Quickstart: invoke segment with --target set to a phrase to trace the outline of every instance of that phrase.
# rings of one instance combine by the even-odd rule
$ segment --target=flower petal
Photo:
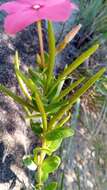
[[[70,4],[70,0],[46,0],[46,6],[50,6],[48,7],[52,6],[64,3],[68,1]]]
[[[22,12],[22,11],[6,16],[8,17],[5,19],[5,23],[4,25],[6,33],[12,34],[16,34],[18,32],[22,30],[27,26],[40,19],[37,14],[33,9],[31,9],[27,10]]]
[[[35,0],[15,0],[22,3],[26,3],[31,4],[35,3]]]
[[[44,5],[45,4],[47,0],[17,0],[18,2],[31,4],[32,5],[40,4],[41,6],[41,4]]]
[[[72,12],[75,8],[74,4],[70,3],[70,1],[68,0],[56,0],[58,1],[52,0],[48,0],[47,5],[42,8],[39,10],[39,14],[41,14],[41,18],[44,19],[48,19],[54,21],[66,21],[69,17]]]
[[[46,5],[46,6],[51,7],[49,6],[60,5],[62,4],[65,3],[67,4],[68,2],[71,8],[72,6],[72,9],[77,9],[77,8],[76,4],[73,3],[69,0],[47,0],[45,1]]]
[[[23,4],[19,2],[13,1],[5,3],[0,6],[0,11],[3,10],[7,12],[9,14],[11,14],[22,10],[22,11],[28,8],[29,8],[29,4]]]

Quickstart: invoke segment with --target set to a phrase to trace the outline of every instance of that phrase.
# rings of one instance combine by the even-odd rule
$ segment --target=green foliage
[[[51,119],[49,127],[50,128],[55,124],[57,120],[61,119],[65,112],[69,111],[69,109],[74,105],[72,104],[76,103],[77,99],[89,89],[95,82],[96,81],[98,80],[100,76],[103,76],[101,75],[105,72],[105,68],[103,68],[98,72],[85,83],[80,89],[76,91],[72,97],[71,97],[69,101],[68,99],[68,104],[60,109],[57,114],[58,115],[56,115]]]
[[[84,81],[84,77],[71,84],[68,88],[63,89],[64,82],[73,71],[81,64],[91,55],[95,52],[99,45],[94,45],[80,56],[59,75],[57,80],[52,74],[50,82],[49,89],[50,90],[46,90],[47,86],[48,74],[47,69],[42,69],[37,68],[32,71],[31,67],[26,75],[20,70],[19,65],[20,67],[18,55],[16,52],[15,59],[15,72],[24,96],[23,98],[16,95],[8,89],[2,85],[0,85],[0,90],[14,99],[17,103],[21,104],[23,108],[27,110],[27,116],[29,116],[31,129],[43,142],[42,147],[36,147],[33,152],[33,158],[29,156],[23,160],[24,164],[31,170],[38,168],[38,174],[37,183],[38,181],[37,189],[41,187],[44,182],[48,179],[49,174],[54,172],[60,164],[60,158],[57,156],[52,156],[52,153],[58,149],[61,144],[63,139],[74,135],[74,132],[72,128],[65,127],[65,124],[69,121],[70,117],[68,112],[79,97],[89,89],[101,75],[105,72],[105,68],[103,68],[99,71],[86,82],[77,90],[75,92],[69,99],[66,98],[68,94]],[[39,123],[35,120],[38,116],[42,119]],[[40,164],[39,162],[38,158],[40,160]],[[65,117],[64,115],[68,115]],[[50,64],[51,62],[47,63]],[[51,186],[47,187],[48,188]]]
[[[47,148],[36,147],[33,151],[33,152],[35,156],[42,151],[43,152],[50,156],[52,154],[51,150],[47,147]]]
[[[56,182],[52,182],[46,186],[45,190],[56,190],[57,188],[57,183]]]
[[[59,157],[57,156],[51,156],[47,158],[46,158],[43,163],[42,168],[42,170],[48,173],[52,173],[53,172],[59,167],[60,163],[61,162]]]
[[[47,180],[50,173],[53,173],[56,169],[57,171],[57,169],[59,166],[61,161],[59,157],[57,156],[50,156],[44,160],[42,164],[41,171],[41,182],[43,183]]]
[[[73,60],[73,63],[69,65],[69,66],[65,68],[63,72],[58,76],[58,78],[53,85],[52,88],[50,88],[48,95],[48,96],[52,93],[55,88],[61,81],[66,79],[70,73],[71,74],[74,70],[75,72],[75,68],[76,69],[85,61],[98,49],[99,45],[97,44],[95,45],[94,45],[86,51],[79,56],[74,62]]]
[[[36,122],[37,123],[31,122],[31,128],[33,132],[37,135],[39,135],[43,133],[43,127],[42,129],[41,124]]]
[[[56,128],[52,130],[50,131],[52,132],[48,132],[45,136],[46,140],[51,141],[53,141],[59,139],[63,139],[74,135],[74,131],[70,128],[64,127],[60,127],[62,128]]]
[[[32,170],[36,170],[37,166],[35,164],[33,160],[33,157],[29,156],[24,156],[23,160],[23,164],[29,169]]]
[[[24,95],[28,97],[29,100],[31,100],[31,97],[23,81],[19,75],[18,73],[19,71],[20,73],[19,69],[20,65],[20,61],[18,57],[18,53],[16,50],[15,61],[14,59],[15,65],[16,66],[14,66],[17,79],[19,83],[21,89]],[[17,72],[17,71],[18,71],[18,72]]]
[[[57,139],[59,140],[49,141],[46,140],[47,146],[48,148],[51,152],[52,153],[56,151],[60,146],[62,142],[62,139]]]
[[[72,82],[70,86],[63,90],[61,92],[59,95],[60,96],[56,96],[58,97],[54,100],[57,101],[55,100],[59,101],[69,94],[70,92],[80,84],[81,84],[81,82],[86,78],[83,77],[81,78],[72,84]]]

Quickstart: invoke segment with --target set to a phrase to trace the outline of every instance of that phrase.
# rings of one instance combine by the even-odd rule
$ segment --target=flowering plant
[[[33,164],[36,173],[34,189],[38,189],[53,190],[57,189],[57,182],[52,182],[46,186],[46,181],[51,173],[53,173],[59,166],[61,162],[61,158],[53,154],[59,147],[64,139],[74,135],[74,131],[69,125],[69,120],[71,119],[71,115],[70,110],[79,97],[89,88],[93,85],[96,80],[104,73],[105,69],[104,67],[99,71],[86,82],[84,76],[76,81],[71,82],[70,86],[64,89],[64,84],[66,80],[77,67],[79,66],[95,52],[99,46],[98,43],[94,45],[77,58],[73,63],[68,66],[56,77],[54,73],[55,61],[57,54],[61,52],[77,33],[82,25],[79,25],[73,28],[72,31],[67,34],[62,42],[56,47],[53,26],[51,21],[65,21],[69,17],[71,12],[77,7],[72,3],[68,0],[16,0],[1,5],[0,10],[4,10],[9,14],[5,20],[5,31],[11,34],[15,34],[34,22],[37,22],[38,33],[40,45],[40,53],[37,54],[37,64],[35,68],[29,67],[27,74],[23,73],[20,69],[20,59],[17,51],[14,60],[15,73],[24,96],[25,97],[18,96],[4,86],[0,84],[0,90],[12,98],[21,105],[24,110],[26,114],[25,119],[29,120],[29,124],[31,128],[35,134],[39,138],[41,143],[40,146],[34,148],[33,154],[28,156],[23,159],[24,163],[29,167]],[[49,19],[47,28],[48,32],[48,52],[44,51],[42,32],[41,21],[43,19]],[[74,94],[68,98],[68,94],[76,88],[77,89]]]

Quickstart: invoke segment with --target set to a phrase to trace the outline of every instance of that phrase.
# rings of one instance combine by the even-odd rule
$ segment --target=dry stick
[[[41,21],[38,21],[37,24],[38,34],[40,47],[41,60],[41,64],[44,68],[45,64],[44,51],[43,39],[42,28]]]

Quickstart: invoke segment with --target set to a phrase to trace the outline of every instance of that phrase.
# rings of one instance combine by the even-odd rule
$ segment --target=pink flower
[[[76,8],[75,4],[71,3],[70,0],[15,0],[17,1],[13,1],[5,3],[0,6],[0,10],[3,10],[7,12],[8,14],[7,18],[6,16],[4,27],[5,27],[5,31],[10,34],[15,34],[23,29],[27,26],[39,20],[46,19],[53,21],[63,21],[67,20],[70,15],[75,8],[76,10]]]

